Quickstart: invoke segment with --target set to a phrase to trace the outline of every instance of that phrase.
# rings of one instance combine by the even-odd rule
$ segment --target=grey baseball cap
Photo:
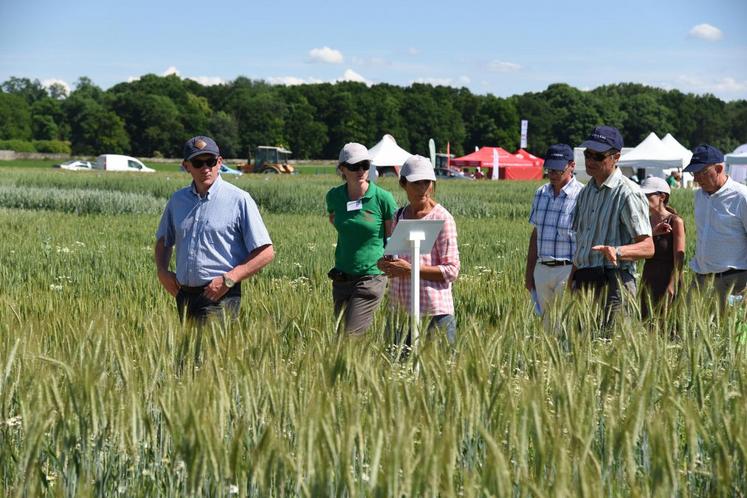
[[[400,178],[405,178],[409,182],[414,182],[422,180],[427,180],[436,181],[436,176],[434,170],[434,168],[429,159],[419,155],[413,155],[405,161],[400,171]]]
[[[351,143],[346,143],[339,153],[339,164],[355,164],[364,161],[372,161],[368,149],[363,145],[358,143],[350,142]]]

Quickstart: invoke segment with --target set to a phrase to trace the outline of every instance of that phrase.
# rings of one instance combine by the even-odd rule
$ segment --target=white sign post
[[[528,127],[528,120],[521,120],[521,129],[520,148],[524,149],[525,148],[527,147]]]
[[[491,179],[494,180],[498,180],[499,178],[499,155],[497,149],[494,148],[493,151],[492,166]]]
[[[436,239],[444,224],[444,220],[401,220],[397,224],[387,244],[384,254],[391,256],[410,253],[411,271],[410,283],[411,287],[410,316],[410,327],[413,353],[416,353],[419,340],[420,312],[420,254],[430,252]]]

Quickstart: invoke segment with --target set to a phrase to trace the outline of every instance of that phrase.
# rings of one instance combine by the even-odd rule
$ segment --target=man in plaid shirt
[[[560,296],[566,286],[572,267],[572,262],[576,247],[572,232],[573,214],[577,197],[584,185],[573,177],[575,165],[572,147],[565,144],[551,145],[547,152],[544,166],[549,182],[537,189],[532,205],[529,220],[534,227],[530,239],[528,250],[525,277],[525,287],[532,293],[541,314],[545,312],[552,302]]]

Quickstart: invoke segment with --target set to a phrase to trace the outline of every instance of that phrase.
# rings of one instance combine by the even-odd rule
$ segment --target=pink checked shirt
[[[420,287],[420,310],[422,315],[427,316],[454,314],[454,307],[452,293],[452,283],[457,279],[460,268],[456,226],[452,215],[442,206],[438,203],[422,220],[445,220],[444,226],[438,236],[430,253],[421,256],[420,261],[421,265],[438,266],[444,277],[444,282],[427,281],[421,278]],[[410,304],[410,281],[409,277],[390,278],[389,294],[392,307],[399,307],[408,311]],[[409,256],[399,255],[400,259],[410,261]],[[394,218],[394,227],[398,221],[398,217]],[[398,216],[402,216],[403,210],[399,210]]]

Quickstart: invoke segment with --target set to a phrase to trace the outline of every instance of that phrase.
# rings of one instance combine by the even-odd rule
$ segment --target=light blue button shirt
[[[208,283],[217,276],[221,276],[246,260],[251,252],[260,247],[272,243],[255,202],[248,193],[225,181],[218,176],[205,197],[199,196],[193,184],[178,191],[171,197],[162,216],[156,235],[156,240],[163,238],[165,247],[176,246],[176,275],[180,284],[188,286],[200,286]]]
[[[698,274],[720,273],[732,269],[747,269],[747,186],[738,183],[728,177],[726,183],[717,191],[710,195],[701,189],[695,193],[695,218],[697,234],[695,256],[690,262],[691,268]]]

